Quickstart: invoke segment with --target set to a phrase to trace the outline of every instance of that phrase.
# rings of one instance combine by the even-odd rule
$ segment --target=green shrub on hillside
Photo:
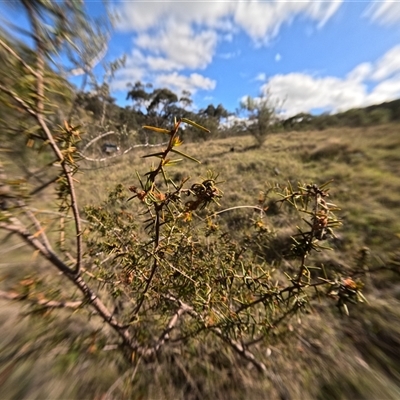
[[[261,147],[268,135],[277,130],[279,120],[277,114],[277,104],[274,104],[268,94],[266,94],[256,98],[252,98],[248,96],[241,103],[241,110],[247,113],[246,131],[251,134],[256,141],[256,146]]]
[[[390,122],[391,118],[391,111],[388,109],[374,109],[376,110],[372,110],[369,114],[369,117],[370,123],[374,125],[383,124]]]

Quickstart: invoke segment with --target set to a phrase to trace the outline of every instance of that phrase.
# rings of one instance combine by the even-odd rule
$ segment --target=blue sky
[[[160,86],[166,86],[176,91],[185,90],[192,92],[197,107],[202,107],[211,102],[215,104],[222,103],[228,110],[234,110],[245,95],[255,97],[267,91],[274,100],[283,101],[284,114],[293,115],[302,111],[338,111],[400,98],[400,2],[386,1],[377,2],[361,1],[175,1],[129,1],[116,3],[116,9],[120,14],[120,21],[109,47],[116,53],[124,50],[128,56],[126,68],[118,74],[112,88],[125,92],[125,83],[140,80]]]
[[[119,71],[112,85],[112,94],[122,106],[126,104],[127,83],[134,83],[138,80],[159,87],[167,87],[178,93],[185,89],[191,92],[195,108],[202,108],[211,103],[216,105],[220,103],[233,112],[245,96],[257,97],[262,93],[269,93],[273,101],[283,101],[284,114],[288,116],[301,112],[339,111],[400,98],[400,1],[279,1],[176,1],[110,1],[120,18],[110,42],[106,59],[111,60],[126,52],[127,60],[126,67]],[[86,1],[90,14],[98,14],[102,7],[101,1]]]

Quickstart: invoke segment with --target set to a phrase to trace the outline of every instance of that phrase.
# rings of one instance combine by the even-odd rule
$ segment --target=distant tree
[[[185,90],[182,91],[182,96],[180,97],[179,102],[183,107],[184,108],[190,107],[193,103],[193,101],[191,98],[191,94],[189,91]]]
[[[223,118],[227,118],[229,115],[229,113],[222,104],[219,104],[216,108],[213,104],[209,104],[206,109],[199,110],[199,114],[203,114],[209,117],[213,117],[217,119],[219,121]]]
[[[147,108],[149,115],[153,115],[165,120],[169,119],[171,112],[171,108],[173,109],[178,101],[178,96],[170,90],[166,88],[159,89],[155,89],[150,95],[150,102]]]
[[[216,113],[215,116],[220,119],[224,118],[228,118],[230,114],[225,108],[222,104],[219,104],[216,109]]]
[[[167,126],[170,120],[171,115],[180,115],[184,114],[184,107],[185,107],[191,104],[190,93],[185,90],[180,98],[168,88],[155,88],[154,90],[152,84],[145,84],[139,81],[132,86],[131,84],[126,99],[128,100],[132,100],[134,109],[138,112],[142,112],[147,125],[148,124],[154,124],[160,126]]]
[[[146,107],[146,103],[149,99],[150,98],[150,94],[145,90],[153,87],[152,86],[151,84],[143,84],[142,82],[138,81],[133,85],[129,84],[128,83],[128,87],[131,88],[128,92],[127,95],[126,100],[132,100],[134,109],[138,110]]]
[[[251,135],[255,138],[257,147],[261,147],[268,135],[274,131],[279,121],[277,114],[278,103],[271,100],[271,96],[267,93],[260,96],[262,97],[254,98],[248,96],[240,103],[240,110],[245,112],[248,120],[247,129]]]
[[[200,111],[201,114],[204,114],[210,117],[214,117],[215,113],[215,109],[214,105],[210,104],[211,105],[208,105],[206,109]]]

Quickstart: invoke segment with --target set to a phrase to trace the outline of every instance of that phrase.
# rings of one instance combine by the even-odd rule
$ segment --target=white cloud
[[[216,81],[208,78],[196,73],[193,73],[188,76],[178,74],[177,72],[174,72],[170,74],[165,74],[159,75],[155,78],[156,84],[161,87],[166,87],[170,88],[175,91],[181,92],[184,90],[188,91],[194,95],[199,89],[206,90],[213,90],[216,85]]]
[[[196,70],[204,68],[211,62],[216,50],[217,40],[217,34],[211,30],[204,30],[198,33],[188,25],[179,25],[171,20],[165,27],[154,32],[148,33],[139,33],[135,41],[136,46],[132,52],[127,58],[126,67],[117,73],[116,80],[112,87],[116,90],[123,90],[128,82],[135,82],[140,79],[159,85],[182,88],[187,87],[193,92],[199,89],[210,90],[208,82],[214,82],[209,79],[208,81],[201,81],[198,74],[191,76],[190,80],[185,80],[183,75],[178,75],[177,72],[186,69]],[[176,85],[169,85],[174,80],[170,77],[174,77]],[[175,72],[175,74],[166,74],[166,72]]]
[[[215,52],[217,41],[217,33],[211,30],[204,30],[200,32],[195,32],[195,30],[188,25],[181,25],[171,20],[165,28],[159,30],[156,34],[152,33],[147,33],[139,34],[135,42],[136,46],[142,49],[157,55],[161,55],[181,68],[200,69],[204,68],[211,62]]]
[[[253,79],[257,81],[262,81],[262,82],[266,80],[266,74],[264,73],[260,73]]]
[[[116,72],[115,78],[111,84],[111,89],[117,91],[127,91],[127,83],[134,83],[138,81],[142,81],[146,76],[146,71],[138,65],[127,65],[126,67]]]
[[[339,111],[362,105],[367,94],[365,85],[355,81],[351,81],[334,77],[315,77],[301,73],[291,73],[286,75],[276,75],[269,79],[268,83],[262,87],[263,91],[269,91],[272,101],[284,100],[283,107],[287,116],[294,115],[300,112],[309,111],[316,108],[324,108]]]
[[[119,91],[127,91],[127,84],[130,83],[132,84],[138,81],[147,82],[151,82],[157,87],[166,87],[180,94],[184,90],[190,91],[193,96],[198,90],[204,90],[208,91],[214,89],[216,85],[216,81],[206,77],[197,73],[193,73],[188,76],[180,74],[176,71],[165,73],[171,69],[166,68],[157,68],[154,72],[145,67],[152,63],[152,60],[143,56],[139,51],[135,50],[132,55],[128,60],[128,65],[123,69],[116,73],[115,79],[112,83],[112,90]],[[157,60],[156,64],[161,61]]]
[[[389,77],[400,70],[400,45],[394,47],[385,54],[376,64],[374,73],[372,75],[372,79],[379,81],[380,80],[385,79]]]
[[[281,56],[278,52],[275,56],[275,61],[278,62],[280,61],[282,57]]]
[[[363,16],[370,19],[374,22],[379,23],[383,25],[390,25],[395,24],[400,22],[400,2],[391,0],[383,0],[378,2],[374,2],[368,6]]]
[[[227,17],[232,13],[232,9],[236,6],[234,2],[213,2],[205,4],[204,1],[161,1],[131,1],[121,3],[119,9],[119,29],[128,32],[132,31],[141,32],[154,28],[161,27],[166,22],[172,20],[182,25],[190,25],[194,24],[222,30],[228,30],[232,29],[231,23]]]
[[[245,124],[249,122],[247,118],[243,117],[240,117],[236,115],[229,115],[228,117],[224,119],[221,123],[221,126],[226,128],[228,129],[238,124]]]
[[[265,42],[276,36],[283,23],[291,23],[294,18],[299,15],[303,15],[317,22],[320,29],[336,11],[340,7],[342,0],[338,1],[328,1],[322,2],[310,1],[294,2],[284,1],[266,2],[262,1],[242,2],[236,3],[233,19],[253,40]]]
[[[310,6],[307,10],[308,15],[317,21],[318,21],[318,28],[322,28],[330,18],[334,15],[341,5],[343,1],[339,0],[337,1],[311,1]]]
[[[358,65],[343,78],[328,76],[323,77],[302,73],[279,74],[272,77],[260,88],[264,93],[269,92],[272,101],[284,100],[283,108],[286,116],[291,116],[301,112],[309,112],[314,109],[324,109],[336,112],[358,107],[381,103],[385,101],[393,100],[400,97],[400,46],[395,46],[375,62],[366,62]],[[374,87],[370,88],[367,84],[375,83]]]
[[[152,71],[166,71],[179,70],[183,68],[180,64],[173,60],[160,56],[144,55],[143,52],[135,48],[127,58],[126,63],[127,68],[139,67],[143,70]]]
[[[392,100],[396,99],[400,97],[400,73],[397,74],[390,79],[384,81],[375,86],[375,87],[369,96],[367,100],[368,104],[378,104],[383,102]]]
[[[221,58],[227,60],[238,57],[241,53],[241,52],[242,51],[238,50],[234,52],[222,53],[218,55]]]
[[[372,64],[367,62],[360,64],[347,74],[347,80],[357,82],[362,82],[369,78],[372,72],[373,68]]]
[[[254,0],[249,2],[223,1],[208,2],[191,0],[193,1],[161,1],[153,2],[133,1],[121,3],[119,7],[120,21],[118,26],[120,30],[128,32],[146,32],[151,29],[161,29],[172,21],[176,24],[182,26],[195,26],[201,29],[210,29],[227,33],[233,33],[238,26],[255,41],[266,41],[276,36],[282,24],[286,22],[290,23],[296,16],[303,15],[316,22],[319,29],[330,19],[340,6],[343,0],[329,0],[322,2],[311,0],[297,1],[281,1],[267,2],[259,0]]]

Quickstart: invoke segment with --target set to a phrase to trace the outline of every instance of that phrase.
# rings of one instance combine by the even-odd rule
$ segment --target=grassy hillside
[[[341,241],[346,252],[367,246],[375,253],[385,255],[396,249],[399,243],[400,221],[394,217],[400,213],[400,129],[398,125],[384,125],[379,127],[334,129],[323,131],[296,132],[271,135],[260,149],[253,147],[254,139],[250,136],[236,137],[232,139],[211,140],[202,144],[192,143],[185,145],[186,152],[203,161],[201,165],[186,161],[170,170],[177,180],[189,176],[206,175],[208,168],[220,173],[220,180],[228,182],[222,185],[225,194],[221,202],[222,208],[248,204],[252,205],[257,204],[260,191],[266,191],[268,183],[286,185],[288,181],[292,183],[314,181],[321,184],[332,179],[332,200],[342,207],[341,217],[345,225],[341,233]],[[120,158],[114,165],[88,164],[83,168],[88,168],[80,180],[79,189],[85,202],[94,202],[106,197],[108,191],[118,182],[128,186],[137,183],[135,171],[144,172],[151,164],[151,160],[140,158],[151,151],[143,149]],[[249,215],[242,212],[220,215],[227,223],[234,224],[235,217],[247,219]]]
[[[224,193],[219,211],[241,205],[257,205],[261,193],[266,193],[271,186],[313,181],[319,184],[332,180],[330,200],[342,208],[338,215],[344,223],[333,243],[334,250],[315,255],[313,259],[316,265],[324,265],[330,274],[359,271],[366,285],[364,291],[369,303],[350,307],[350,316],[341,316],[332,304],[320,303],[301,318],[290,322],[285,332],[272,335],[268,348],[258,347],[259,354],[268,356],[269,377],[264,378],[229,354],[219,354],[215,343],[193,343],[191,352],[206,361],[207,369],[192,360],[182,363],[169,354],[150,365],[140,364],[137,370],[128,372],[121,358],[93,350],[91,335],[97,324],[63,311],[57,312],[59,319],[49,316],[45,327],[42,319],[24,319],[19,316],[20,308],[3,299],[0,319],[3,327],[0,345],[0,391],[3,398],[77,398],[116,399],[125,398],[168,399],[233,398],[262,399],[269,398],[318,399],[379,398],[396,399],[400,397],[400,251],[400,126],[392,124],[365,128],[346,128],[317,131],[283,133],[270,136],[261,148],[254,147],[254,138],[247,136],[185,144],[185,152],[203,161],[201,165],[186,161],[170,170],[177,181],[188,176],[206,175],[208,169],[218,171]],[[126,187],[137,184],[136,171],[145,172],[152,161],[141,158],[148,150],[143,149],[99,164],[85,163],[77,188],[81,204],[98,204],[116,184],[121,183]],[[296,223],[292,215],[274,204],[271,197],[265,220],[266,226],[274,232],[274,253],[259,253],[269,263],[281,271],[290,271],[291,263],[284,253],[292,235],[296,233]],[[48,274],[43,261],[35,258],[11,237],[0,248],[2,278],[7,277],[7,284],[29,278],[30,267]],[[215,218],[221,229],[236,233],[249,231],[255,214],[251,209],[234,209],[220,214]],[[39,361],[28,343],[44,346],[43,334],[57,337],[55,346],[49,353],[43,347]],[[80,346],[73,352],[73,343],[79,329],[88,330],[87,337],[79,339],[87,350],[83,353]],[[39,209],[52,198],[50,193],[43,192]],[[140,208],[133,202],[128,205],[140,213]]]

